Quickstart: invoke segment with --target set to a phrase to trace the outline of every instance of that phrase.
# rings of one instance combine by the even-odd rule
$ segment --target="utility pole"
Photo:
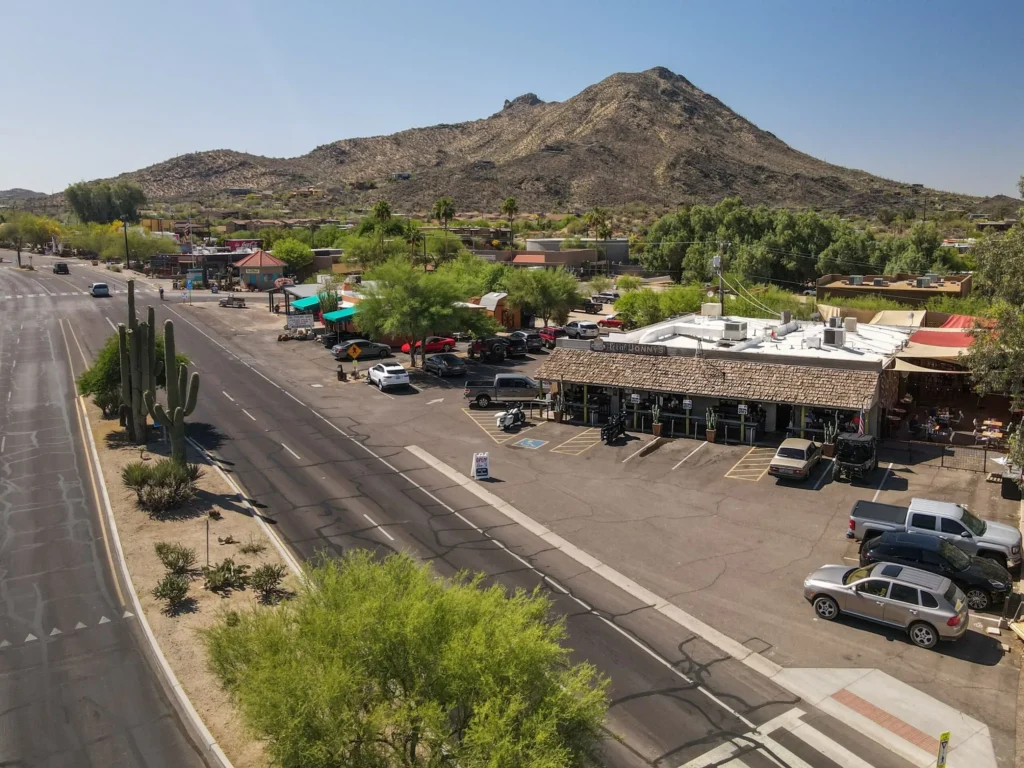
[[[720,242],[720,253],[713,257],[713,271],[718,275],[718,284],[719,300],[722,316],[725,315],[724,287],[723,268],[723,256],[725,248],[725,244]]]
[[[128,223],[126,219],[123,223],[124,238],[125,248],[125,263],[124,267],[126,270],[129,269],[129,260],[128,231]]]

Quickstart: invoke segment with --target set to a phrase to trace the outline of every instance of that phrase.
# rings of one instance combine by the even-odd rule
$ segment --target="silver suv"
[[[948,578],[906,566],[886,563],[877,563],[855,569],[842,565],[825,565],[809,575],[804,582],[804,596],[812,605],[818,618],[831,621],[842,613],[905,630],[914,644],[923,648],[933,648],[939,640],[957,640],[966,632],[968,625],[967,602],[963,594]]]

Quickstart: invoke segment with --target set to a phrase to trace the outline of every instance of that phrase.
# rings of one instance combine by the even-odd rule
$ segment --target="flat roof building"
[[[936,274],[920,275],[901,274],[891,276],[877,275],[842,275],[834,274],[824,275],[816,281],[816,297],[819,302],[834,298],[849,298],[871,295],[910,302],[923,302],[934,296],[942,296],[965,297],[971,293],[972,277],[969,273],[944,276]]]

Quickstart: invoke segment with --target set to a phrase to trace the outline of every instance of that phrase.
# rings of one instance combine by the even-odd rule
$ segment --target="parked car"
[[[623,328],[624,323],[616,314],[612,314],[597,321],[597,325],[600,327],[619,329]]]
[[[588,338],[596,338],[600,335],[598,327],[594,322],[586,321],[570,320],[564,327],[566,334],[569,338],[581,339]]]
[[[567,335],[565,329],[559,326],[548,326],[540,329],[538,333],[547,349],[553,349],[556,345],[556,340]]]
[[[470,357],[478,356],[485,357],[498,357],[497,347],[501,346],[501,353],[505,356],[523,356],[527,354],[526,342],[521,339],[510,336],[494,336],[476,340],[470,344]]]
[[[877,563],[855,569],[845,565],[825,565],[809,575],[803,583],[804,596],[812,605],[817,616],[829,622],[844,613],[873,622],[901,629],[907,632],[912,643],[923,648],[932,648],[941,640],[955,640],[960,638],[968,628],[968,604],[961,590],[946,577],[898,564]]]
[[[92,283],[89,288],[89,293],[94,297],[109,297],[110,293],[108,285],[104,283]]]
[[[976,517],[963,505],[913,497],[909,507],[891,505],[861,500],[855,503],[850,515],[847,537],[860,541],[865,541],[889,531],[922,533],[946,539],[968,554],[975,555],[993,560],[1005,568],[1015,568],[1021,564],[1021,533],[1017,528]]]
[[[442,377],[457,375],[465,375],[467,372],[467,366],[464,360],[452,353],[441,353],[427,358],[424,364],[424,370]]]
[[[989,559],[970,556],[943,539],[925,534],[893,532],[887,532],[866,542],[861,550],[859,563],[863,566],[878,562],[887,562],[908,566],[946,577],[965,593],[969,609],[976,611],[987,609],[996,603],[1002,603],[1013,588],[1012,577],[1006,569]]]
[[[431,336],[426,339],[425,349],[427,353],[448,352],[455,348],[456,342],[454,338],[448,337]],[[401,348],[402,353],[410,354],[410,344],[407,342]],[[423,346],[423,341],[416,341],[414,348],[418,354]]]
[[[581,311],[587,314],[600,314],[603,308],[603,304],[590,299],[584,299],[574,308],[578,311]]]
[[[513,339],[521,339],[525,345],[528,352],[532,352],[541,351],[544,346],[544,342],[539,333],[532,331],[517,330],[509,334],[508,338]]]
[[[64,262],[57,262],[53,264],[53,274],[70,274],[70,272],[68,264]]]
[[[368,372],[368,383],[375,384],[382,392],[386,389],[401,386],[410,386],[410,380],[408,372],[401,364],[393,362],[379,363],[371,367]]]
[[[788,438],[782,442],[769,465],[768,474],[774,477],[780,478],[806,480],[815,466],[819,463],[822,453],[819,445],[810,440],[798,438]]]
[[[332,353],[337,360],[345,360],[350,359],[349,350],[353,345],[358,346],[360,351],[357,359],[374,358],[384,358],[391,355],[391,349],[388,345],[370,341],[365,339],[358,338],[343,341],[332,347]]]
[[[613,303],[620,298],[620,293],[614,289],[600,292],[591,298],[596,302],[603,303]]]
[[[467,381],[464,390],[464,398],[471,400],[481,407],[486,407],[492,403],[504,403],[536,400],[541,397],[541,388],[539,383],[522,374],[498,374],[492,379]]]

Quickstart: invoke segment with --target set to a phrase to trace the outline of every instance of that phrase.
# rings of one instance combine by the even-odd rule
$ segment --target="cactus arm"
[[[185,397],[184,412],[183,416],[190,416],[196,407],[200,381],[200,377],[198,372],[193,372],[190,377]],[[181,371],[185,371],[184,366]]]

